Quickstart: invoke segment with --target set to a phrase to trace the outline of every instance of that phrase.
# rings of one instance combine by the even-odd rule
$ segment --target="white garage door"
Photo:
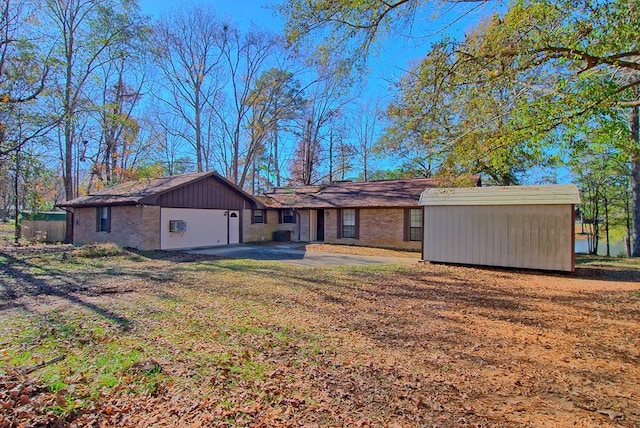
[[[177,249],[224,245],[229,244],[229,219],[227,210],[195,209],[161,208],[161,249]],[[237,243],[239,239],[239,220],[232,225],[236,228],[231,231],[231,235]]]

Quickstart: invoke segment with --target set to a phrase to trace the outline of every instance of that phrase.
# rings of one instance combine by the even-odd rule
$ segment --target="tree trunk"
[[[195,142],[197,171],[198,173],[203,172],[202,149],[202,134],[201,111],[200,88],[200,84],[198,83],[195,88],[195,102],[194,100],[195,108]]]
[[[73,124],[73,115],[74,103],[72,99],[73,70],[74,48],[75,50],[74,33],[70,32],[69,38],[66,44],[65,58],[66,62],[64,106],[64,118],[63,122],[64,130],[64,168],[63,181],[66,201],[68,201],[74,198],[73,174],[73,134],[72,130]],[[73,220],[72,213],[67,211],[66,218],[65,243],[72,243],[73,239]]]
[[[65,145],[65,154],[64,169],[65,173],[63,179],[66,200],[68,201],[74,198],[73,173],[73,160],[72,145],[73,147],[71,128],[72,124],[70,119],[65,119],[64,131]],[[73,218],[71,212],[67,212],[66,216],[66,220],[65,243],[72,243],[73,239]]]
[[[312,131],[313,124],[310,119],[307,122],[308,129],[305,144],[304,165],[303,180],[303,185],[311,185],[311,177],[313,170],[313,162],[314,158],[313,154],[314,146],[314,135]]]
[[[280,161],[279,156],[279,136],[278,112],[278,101],[277,96],[274,100],[274,111],[275,113],[273,133],[273,149],[274,163],[276,183],[276,187],[280,187],[281,185],[280,169],[279,165]],[[267,176],[268,180],[271,178]]]
[[[632,137],[636,145],[636,150],[632,155],[631,164],[632,188],[633,224],[633,246],[632,257],[640,257],[640,152],[640,122],[639,107],[635,106],[632,110],[631,119],[631,129]]]
[[[20,151],[18,147],[15,156],[15,164],[14,189],[14,208],[15,212],[14,231],[14,243],[18,245],[21,234],[21,225],[19,215],[19,187],[20,165]]]
[[[276,183],[276,187],[281,187],[281,176],[279,162],[280,164],[279,150],[278,131],[278,127],[277,122],[274,129],[274,164]]]
[[[625,242],[626,256],[631,258],[632,250],[632,238],[631,215],[631,203],[628,190],[625,188],[625,194],[624,199],[625,203],[624,208],[625,206],[626,233]]]
[[[330,133],[329,144],[329,181],[330,183],[334,181],[333,170],[333,159],[334,155],[333,148],[333,131],[332,129]],[[365,180],[366,182],[366,177]]]
[[[231,181],[235,184],[239,184],[239,162],[240,140],[240,124],[241,118],[238,114],[237,119],[234,131],[233,138],[233,152],[231,170]]]
[[[251,175],[251,194],[254,195],[256,194],[256,163],[255,158],[252,162]]]
[[[604,200],[605,220],[605,228],[606,250],[606,256],[609,257],[611,256],[610,249],[610,244],[609,223],[609,201],[607,197],[605,196]]]
[[[599,187],[598,189],[599,184],[595,184],[595,189],[592,196],[592,227],[591,246],[590,251],[592,255],[597,255],[600,235],[599,236],[600,231],[599,226],[600,226],[599,219],[599,210],[600,206],[599,204],[600,200]]]

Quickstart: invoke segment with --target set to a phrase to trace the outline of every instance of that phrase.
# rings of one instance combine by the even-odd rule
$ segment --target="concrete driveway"
[[[311,267],[322,266],[359,265],[407,264],[414,264],[419,258],[408,258],[380,257],[312,252],[297,249],[293,246],[289,245],[273,246],[261,246],[242,244],[225,246],[188,250],[185,251],[192,254],[212,255],[237,259],[247,259],[258,260],[277,261]]]

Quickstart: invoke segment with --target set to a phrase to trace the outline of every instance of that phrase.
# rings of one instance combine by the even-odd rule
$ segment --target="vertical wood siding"
[[[242,196],[213,178],[209,178],[182,187],[162,195],[157,199],[157,204],[163,207],[184,208],[223,209],[228,209],[239,210],[248,207],[245,200]]]
[[[516,205],[508,206],[426,206],[424,214],[424,241],[423,256],[426,261],[453,263],[567,271],[573,270],[572,205]]]

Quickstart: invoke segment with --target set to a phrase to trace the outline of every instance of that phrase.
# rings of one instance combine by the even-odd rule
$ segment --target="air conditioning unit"
[[[182,220],[170,220],[169,222],[169,226],[170,232],[175,232],[179,233],[187,231],[186,230],[186,222]]]

